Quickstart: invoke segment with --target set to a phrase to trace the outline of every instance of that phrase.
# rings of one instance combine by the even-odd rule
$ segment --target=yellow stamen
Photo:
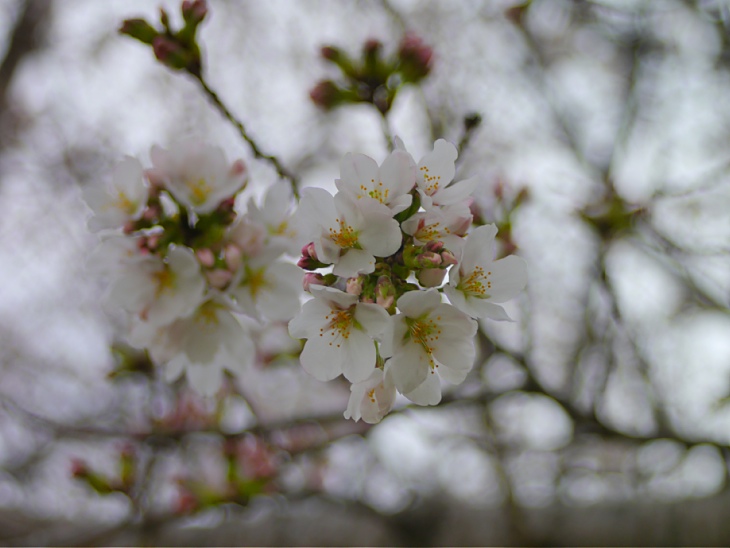
[[[326,326],[320,329],[320,337],[324,337],[325,334],[329,334],[333,338],[328,344],[331,346],[341,347],[340,339],[348,340],[354,321],[355,305],[345,309],[334,308],[324,317],[329,322]]]
[[[329,237],[336,245],[342,249],[346,249],[356,247],[358,243],[358,235],[352,226],[347,225],[345,221],[338,218],[336,221],[340,227],[339,232],[332,228],[329,228]]]
[[[460,290],[468,296],[486,299],[490,297],[488,290],[492,288],[492,283],[489,279],[492,273],[491,271],[487,272],[485,276],[484,269],[480,266],[476,266],[470,275],[459,282],[456,289]]]

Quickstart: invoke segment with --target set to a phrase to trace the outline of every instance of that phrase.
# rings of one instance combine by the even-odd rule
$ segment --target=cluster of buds
[[[395,149],[379,167],[374,160],[361,154],[347,154],[341,164],[341,178],[336,181],[338,192],[333,196],[319,188],[304,189],[298,213],[303,236],[312,241],[303,247],[298,266],[308,271],[304,278],[304,288],[314,296],[288,325],[292,337],[307,339],[300,357],[304,369],[320,380],[328,382],[341,374],[352,383],[351,397],[344,417],[374,423],[390,412],[397,391],[416,404],[433,405],[441,399],[440,378],[455,384],[462,382],[473,365],[475,354],[473,338],[477,328],[476,318],[510,319],[500,304],[514,297],[527,285],[526,262],[515,255],[494,261],[496,225],[485,225],[472,229],[471,195],[478,182],[474,179],[453,183],[457,148],[443,139],[436,142],[433,150],[417,164],[398,138]],[[444,294],[451,304],[441,301]]]
[[[73,478],[84,483],[97,493],[102,495],[116,492],[130,494],[134,487],[135,477],[137,466],[137,455],[134,446],[129,443],[122,443],[119,448],[118,455],[119,476],[114,478],[109,478],[104,475],[92,470],[84,460],[79,458],[75,458],[71,460],[71,474]]]
[[[196,36],[199,24],[205,19],[208,12],[206,0],[185,0],[182,4],[181,10],[184,24],[179,30],[175,30],[171,27],[168,13],[164,9],[160,9],[160,22],[163,28],[159,31],[144,19],[137,18],[125,20],[119,30],[123,34],[127,35],[151,46],[156,57],[159,61],[170,68],[177,70],[184,70],[194,75],[199,76],[202,70],[201,55]]]
[[[84,198],[94,214],[88,223],[91,229],[99,232],[102,239],[95,261],[105,266],[110,279],[107,301],[128,313],[129,322],[128,343],[135,348],[147,350],[156,365],[164,367],[166,379],[172,381],[185,372],[191,385],[201,394],[212,395],[221,386],[223,369],[240,374],[255,356],[251,335],[241,321],[243,314],[254,320],[288,321],[299,309],[302,272],[282,256],[298,249],[291,217],[293,199],[290,188],[282,182],[270,188],[261,208],[252,199],[243,215],[234,209],[236,198],[247,185],[247,169],[241,160],[229,164],[221,149],[189,140],[170,151],[154,146],[151,152],[152,167],[145,170],[137,159],[127,158],[117,166],[107,188],[87,188]]]
[[[321,49],[321,56],[339,68],[342,78],[337,82],[328,79],[320,81],[310,92],[311,100],[326,111],[341,105],[365,102],[373,104],[382,113],[388,112],[401,85],[409,83],[418,83],[430,73],[433,51],[420,38],[412,34],[406,34],[394,55],[387,57],[383,55],[383,44],[373,39],[364,42],[360,60],[353,59],[346,53],[335,46],[326,46]]]

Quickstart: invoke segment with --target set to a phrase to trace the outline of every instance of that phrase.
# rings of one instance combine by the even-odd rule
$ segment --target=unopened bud
[[[420,284],[424,287],[430,288],[431,287],[436,287],[442,284],[446,273],[446,269],[436,268],[426,269],[422,270],[417,273],[417,278]]]
[[[241,249],[237,245],[233,244],[228,244],[224,250],[224,259],[227,267],[231,272],[236,271],[239,267],[241,263],[243,254]]]
[[[182,70],[188,66],[189,60],[189,56],[186,50],[177,42],[169,36],[159,35],[154,38],[152,45],[155,56],[160,62],[173,69]]]
[[[215,263],[215,257],[211,249],[207,248],[204,248],[196,250],[195,254],[199,261],[201,265],[207,268],[212,267]]]
[[[205,0],[186,0],[182,3],[182,7],[181,9],[184,20],[189,23],[196,25],[200,23],[206,16],[208,12],[207,4]]]
[[[356,276],[348,279],[346,283],[346,293],[358,296],[362,293],[365,276]]]
[[[433,55],[433,50],[422,41],[421,38],[413,34],[406,34],[400,44],[398,54],[400,62],[400,70],[406,82],[417,82],[424,78],[431,71],[431,63]]]
[[[387,276],[383,275],[378,278],[375,289],[375,302],[387,310],[393,307],[395,302],[396,289],[391,279]]]
[[[322,80],[310,92],[310,98],[315,105],[325,110],[329,110],[335,107],[343,101],[343,96],[339,87],[332,80]]]
[[[444,243],[441,241],[430,241],[425,244],[424,249],[426,251],[437,253],[441,252],[444,248]]]
[[[318,258],[315,245],[312,241],[302,247],[301,252],[303,257],[311,258],[316,261],[318,261]]]
[[[158,34],[157,30],[153,27],[144,19],[129,19],[124,21],[119,30],[120,34],[125,34],[142,42],[147,44],[152,45]]]
[[[324,278],[321,274],[309,272],[304,275],[303,280],[303,291],[309,292],[311,286],[316,285],[325,285]]]
[[[420,268],[436,268],[440,266],[442,261],[441,257],[439,254],[432,252],[425,252],[416,256],[415,260],[417,264]]]
[[[71,462],[71,473],[74,478],[82,478],[87,476],[89,472],[86,462],[78,458],[74,458]]]
[[[230,282],[233,275],[231,271],[226,269],[216,269],[211,271],[206,272],[205,276],[211,286],[217,289],[222,289],[227,286]]]
[[[458,261],[455,255],[451,251],[445,250],[440,253],[441,259],[441,266],[446,267],[452,265],[458,264]]]
[[[341,58],[342,54],[341,50],[333,46],[323,46],[320,51],[321,57],[325,59],[333,62],[337,62]]]

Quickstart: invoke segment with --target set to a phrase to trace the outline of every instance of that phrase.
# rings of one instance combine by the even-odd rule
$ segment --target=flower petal
[[[403,394],[410,392],[419,386],[426,378],[431,370],[428,357],[423,348],[412,342],[405,345],[391,357],[389,361],[391,374],[395,385],[399,392]]]
[[[349,338],[342,342],[342,347],[338,350],[342,350],[344,355],[342,361],[342,371],[345,377],[351,382],[355,383],[365,381],[372,373],[376,365],[376,353],[374,340],[360,330],[354,329],[349,334]]]
[[[437,405],[441,400],[441,386],[439,376],[435,374],[429,374],[425,380],[417,387],[413,390],[403,395],[417,405],[427,406],[425,405]]]
[[[375,259],[372,253],[365,250],[355,249],[348,249],[339,259],[333,270],[333,274],[346,278],[354,277],[360,274],[368,274],[374,271],[375,267]]]
[[[490,267],[492,273],[490,279],[492,287],[489,291],[490,295],[490,301],[497,303],[505,302],[517,296],[525,287],[527,283],[527,262],[522,258],[514,255],[510,255],[493,263]]]
[[[436,289],[432,288],[426,291],[411,291],[404,294],[398,299],[397,304],[398,309],[405,315],[412,318],[417,318],[430,311],[441,303],[441,297],[439,293]]]

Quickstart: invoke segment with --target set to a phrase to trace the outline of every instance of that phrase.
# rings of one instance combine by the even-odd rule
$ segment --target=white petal
[[[318,336],[309,339],[305,345],[300,357],[300,362],[303,368],[311,375],[317,379],[324,382],[332,380],[342,373],[343,359],[346,355],[341,349],[329,345],[330,339]]]
[[[510,255],[493,263],[490,267],[492,275],[488,278],[491,282],[491,287],[488,291],[490,295],[490,301],[497,303],[501,303],[510,300],[519,294],[525,287],[527,283],[527,262],[522,258],[514,255]]]
[[[376,162],[371,158],[362,154],[347,153],[343,158],[340,164],[341,184],[338,188],[353,195],[362,195],[361,185],[371,189],[378,180],[378,167]]]
[[[357,303],[355,311],[355,319],[363,328],[366,333],[371,337],[377,339],[381,338],[384,334],[391,330],[391,317],[380,305],[368,303]]]
[[[223,375],[221,368],[214,364],[199,365],[195,364],[190,364],[187,368],[187,378],[190,385],[195,391],[204,396],[212,396],[218,391],[222,384]]]
[[[372,253],[365,250],[355,249],[348,249],[341,257],[333,269],[333,274],[346,278],[354,277],[360,274],[368,274],[374,271],[375,267],[375,259]]]
[[[441,297],[439,293],[436,289],[432,288],[425,291],[411,291],[406,293],[399,298],[397,302],[398,309],[404,314],[413,318],[417,318],[433,309],[441,303]]]
[[[512,322],[514,321],[506,312],[502,306],[481,299],[473,298],[468,299],[471,308],[477,314],[473,317],[482,318],[487,318],[498,321],[507,321]]]
[[[383,183],[384,187],[390,190],[390,195],[398,196],[408,193],[416,185],[416,166],[411,156],[407,152],[399,150],[394,150],[385,160],[379,170],[379,180]]]
[[[462,271],[467,273],[471,273],[477,265],[483,266],[493,261],[496,247],[495,243],[495,239],[497,232],[497,228],[495,224],[488,224],[476,228],[470,231],[467,237],[463,255],[459,265]]]
[[[411,342],[405,345],[390,358],[389,362],[393,381],[399,392],[404,394],[413,390],[421,384],[429,374],[431,370],[428,357],[424,349],[415,343]]]
[[[441,387],[438,375],[434,374],[429,374],[425,380],[418,387],[403,395],[415,404],[424,406],[429,405],[437,405],[441,400]]]
[[[481,316],[478,310],[472,307],[472,304],[478,299],[467,299],[462,292],[458,290],[452,285],[446,285],[443,289],[451,304],[461,311],[473,318],[477,318]]]
[[[388,215],[373,216],[368,218],[368,223],[360,232],[358,239],[363,248],[367,250],[377,257],[387,257],[397,252],[401,245],[402,241],[402,236],[399,223]]]
[[[451,205],[456,204],[468,198],[475,190],[479,181],[477,178],[471,178],[453,184],[443,189],[439,190],[436,194],[432,195],[433,203],[442,206]]]
[[[340,349],[344,354],[342,362],[342,371],[344,375],[349,381],[354,383],[363,381],[370,377],[376,365],[376,353],[374,341],[367,335],[363,332],[353,328],[349,335],[349,338],[341,343],[342,345]]]
[[[441,188],[443,188],[454,179],[455,169],[454,163],[458,156],[458,152],[455,146],[451,143],[442,139],[438,139],[434,144],[434,150],[425,156],[419,164],[419,172],[423,175],[427,168],[428,175],[437,179]]]

